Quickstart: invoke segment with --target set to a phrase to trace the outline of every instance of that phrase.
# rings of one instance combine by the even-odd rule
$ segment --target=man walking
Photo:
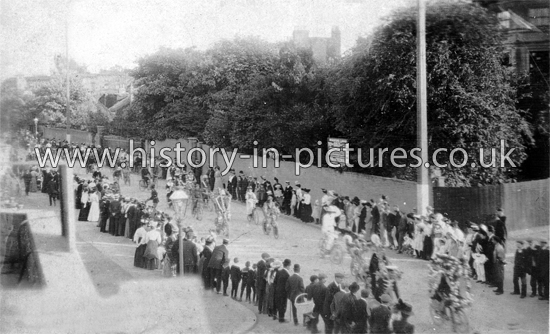
[[[526,297],[526,289],[527,291],[526,282],[526,275],[529,271],[529,252],[523,249],[524,241],[519,240],[516,242],[517,248],[515,255],[513,273],[513,277],[514,291],[510,294],[515,295],[520,295],[520,290],[518,280],[521,279],[521,297],[522,299]]]
[[[200,255],[202,264],[201,269],[201,276],[205,287],[208,291],[212,287],[210,283],[210,272],[208,266],[210,260],[212,255],[213,250],[213,246],[214,240],[210,237],[206,239],[206,244]]]
[[[288,294],[288,297],[292,306],[292,315],[294,322],[296,326],[298,325],[297,310],[295,306],[295,301],[297,296],[304,293],[305,288],[304,284],[303,279],[300,275],[300,265],[295,263],[294,268],[294,274],[288,278],[286,289]]]
[[[325,285],[327,277],[326,275],[321,273],[318,277],[320,281],[313,286],[308,294],[308,299],[313,299],[314,303],[314,307],[312,316],[314,316],[310,324],[311,329],[313,334],[319,333],[317,326],[319,319],[319,315],[323,312],[323,307],[327,292],[327,288]]]
[[[331,308],[330,308],[334,298],[334,295],[338,292],[342,290],[340,286],[344,277],[344,275],[340,273],[335,273],[335,281],[331,283],[327,286],[327,290],[323,306],[322,314],[325,325],[325,334],[332,334],[334,327],[334,321],[332,318]]]
[[[288,320],[285,320],[285,315],[286,311],[288,294],[286,289],[288,280],[290,276],[289,270],[292,261],[286,258],[283,262],[283,268],[277,271],[274,282],[274,291],[275,307],[278,313],[278,318],[280,323],[288,322]]]
[[[266,285],[267,283],[265,277],[266,270],[267,266],[266,262],[270,257],[268,253],[263,253],[262,258],[257,264],[257,276],[256,280],[257,288],[257,292],[258,296],[257,301],[259,314],[265,313],[268,311],[263,309],[264,302],[266,291]]]
[[[223,239],[223,244],[215,247],[213,251],[210,259],[208,265],[210,277],[210,287],[216,287],[216,292],[220,295],[221,283],[221,276],[223,268],[223,264],[229,259],[229,253],[226,246],[228,245],[229,241],[228,239]]]

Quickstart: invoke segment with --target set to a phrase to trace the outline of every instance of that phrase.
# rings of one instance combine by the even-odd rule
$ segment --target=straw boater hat
[[[279,260],[277,260],[273,262],[271,266],[273,267],[271,268],[280,268],[282,266],[282,262]]]

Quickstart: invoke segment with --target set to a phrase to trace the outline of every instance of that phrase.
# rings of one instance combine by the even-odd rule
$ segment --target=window
[[[510,27],[511,14],[507,11],[505,11],[500,13],[497,16],[500,23],[503,28],[509,29]]]
[[[536,26],[548,26],[550,22],[549,18],[550,16],[550,7],[545,7],[547,8],[535,8],[529,9],[529,22]]]

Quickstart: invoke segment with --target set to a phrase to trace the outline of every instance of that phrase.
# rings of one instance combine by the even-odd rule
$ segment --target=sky
[[[294,29],[298,27],[308,29],[313,36],[329,36],[332,26],[339,26],[342,34],[342,51],[351,48],[359,36],[365,36],[381,23],[381,19],[394,9],[415,2],[415,0],[0,0],[0,35],[1,39],[0,54],[0,78],[3,79],[17,75],[48,75],[53,67],[55,54],[66,54],[66,26],[68,30],[69,56],[80,64],[86,65],[89,71],[94,72],[118,65],[127,68],[134,68],[139,58],[157,51],[161,46],[174,48],[194,46],[204,50],[217,41],[242,36],[256,36],[271,42],[289,40]]]

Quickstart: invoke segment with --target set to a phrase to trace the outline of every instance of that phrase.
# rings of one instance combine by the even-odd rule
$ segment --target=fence
[[[102,146],[104,147],[108,147],[112,149],[121,148],[119,149],[124,149],[127,151],[131,150],[130,149],[130,139],[124,137],[109,135],[107,135],[102,137]],[[134,139],[133,142],[133,147],[135,148],[142,147],[140,139]]]
[[[94,140],[94,135],[90,132],[79,130],[73,129],[53,128],[43,127],[42,130],[44,138],[53,138],[59,140],[65,140],[68,132],[71,137],[71,143],[83,143],[93,145],[94,143],[93,138]]]
[[[436,211],[448,214],[449,218],[463,222],[469,220],[476,222],[483,222],[490,215],[494,214],[497,207],[502,207],[507,217],[507,229],[512,230],[518,230],[533,227],[549,225],[550,216],[549,187],[550,179],[481,187],[467,188],[456,188],[434,187],[433,192],[434,207]]]
[[[357,196],[362,199],[379,199],[381,195],[389,196],[389,202],[397,205],[406,212],[410,212],[416,208],[416,183],[402,180],[379,177],[356,173],[340,173],[334,169],[313,167],[302,169],[299,177],[295,175],[295,163],[282,161],[277,169],[274,164],[274,160],[270,159],[267,160],[266,168],[262,168],[261,156],[259,159],[258,168],[254,168],[252,159],[242,158],[237,154],[232,166],[238,174],[241,170],[247,175],[258,177],[265,176],[271,183],[276,176],[282,184],[288,180],[293,187],[296,180],[304,187],[312,189],[310,193],[313,200],[322,198],[321,188],[331,189],[342,195],[353,197]],[[206,172],[210,163],[210,147],[192,139],[170,140],[156,142],[154,146],[157,153],[163,148],[175,148],[177,143],[185,150],[181,157],[181,162],[188,164],[187,154],[191,148],[200,147],[206,152],[206,159],[202,173]],[[221,153],[212,154],[212,164],[220,167],[223,171],[227,166]],[[151,144],[147,142],[145,146],[146,152],[150,152]],[[166,155],[175,158],[175,152],[166,151]],[[227,182],[227,174],[224,178],[224,183]],[[228,152],[229,156],[233,152]]]

